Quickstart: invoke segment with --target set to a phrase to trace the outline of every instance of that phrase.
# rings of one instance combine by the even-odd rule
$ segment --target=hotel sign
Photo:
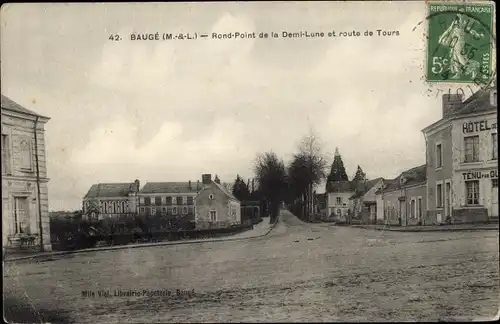
[[[468,122],[464,122],[463,125],[463,133],[465,134],[484,131],[493,130],[497,129],[497,125],[496,121],[481,120],[481,121]]]
[[[493,170],[486,172],[476,171],[472,171],[463,173],[463,176],[464,180],[468,180],[487,179],[497,179],[498,177],[498,170]]]

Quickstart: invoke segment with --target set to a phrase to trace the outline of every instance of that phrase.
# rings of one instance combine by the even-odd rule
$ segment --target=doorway
[[[445,187],[445,220],[451,219],[451,184],[450,182],[446,182]]]
[[[498,179],[492,179],[492,190],[491,209],[491,213],[490,217],[499,217],[498,198]]]

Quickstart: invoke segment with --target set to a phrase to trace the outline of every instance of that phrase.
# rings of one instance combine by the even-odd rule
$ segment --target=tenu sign
[[[488,172],[474,171],[463,173],[463,176],[464,180],[468,180],[485,179],[483,178],[490,179],[497,179],[498,177],[498,170],[492,170]]]

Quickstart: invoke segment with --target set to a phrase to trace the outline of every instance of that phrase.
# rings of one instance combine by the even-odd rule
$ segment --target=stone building
[[[391,180],[385,180],[382,178],[378,178],[370,180],[359,181],[353,185],[355,189],[355,194],[348,199],[351,201],[352,211],[352,215],[353,219],[358,219],[364,224],[375,224],[377,221],[376,210],[377,212],[376,204],[377,202],[375,193],[384,186],[385,183],[393,181]]]
[[[195,197],[201,189],[199,180],[195,183],[190,181],[186,182],[147,182],[139,193],[139,214],[150,217],[160,216],[167,219],[174,224],[178,224],[182,222],[186,223],[190,222],[194,223],[195,219]]]
[[[42,245],[44,251],[51,251],[49,210],[48,203],[48,180],[47,171],[44,128],[49,119],[21,106],[5,96],[1,94],[1,108],[2,190],[2,214],[3,236],[2,244],[4,248],[16,248],[25,243],[32,243],[36,246]]]
[[[89,220],[101,220],[105,218],[115,218],[126,215],[135,215],[138,211],[138,194],[140,187],[140,180],[135,180],[134,182],[126,183],[101,183],[92,185],[91,187],[83,199],[83,218]]]
[[[204,174],[202,177],[202,188],[195,199],[196,209],[196,228],[202,229],[205,228],[222,228],[241,224],[241,208],[240,201],[229,192],[226,187],[216,182],[212,181],[210,174]]]
[[[495,86],[479,91],[463,102],[461,94],[444,94],[443,99],[443,118],[422,130],[426,140],[427,160],[427,211],[429,221],[440,223],[446,222],[459,223],[480,222],[498,220],[498,157],[496,84]]]
[[[355,192],[350,181],[339,181],[330,183],[327,193],[327,207],[328,211],[327,221],[333,221],[341,223],[349,222],[349,216],[352,210],[352,201],[349,199]]]
[[[432,222],[425,220],[425,210],[427,196],[426,191],[426,165],[422,165],[403,172],[394,180],[381,188],[375,192],[377,204],[377,221],[389,225],[399,225],[403,226],[412,225],[430,225]]]

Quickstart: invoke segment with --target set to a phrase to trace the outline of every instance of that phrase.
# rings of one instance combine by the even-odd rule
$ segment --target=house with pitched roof
[[[375,193],[390,181],[380,177],[372,180],[358,181],[353,184],[355,193],[349,198],[352,206],[352,218],[359,220],[364,224],[375,224],[377,220],[376,212],[377,210],[376,204],[377,202]]]
[[[50,119],[22,106],[5,96],[1,94],[1,143],[2,155],[1,159],[2,185],[2,245],[6,248],[19,248],[25,241],[46,251],[51,251],[50,230],[50,222],[48,200],[48,182],[45,141],[45,125]]]
[[[196,228],[202,229],[209,228],[219,228],[228,227],[241,224],[241,205],[239,200],[233,196],[226,186],[212,180],[210,174],[204,174],[202,177],[202,187],[195,199],[196,207]]]
[[[345,223],[349,222],[349,218],[352,210],[352,202],[349,198],[355,193],[352,183],[349,181],[336,181],[330,183],[326,194],[327,196],[327,208],[328,216],[326,217],[326,221],[334,221],[340,223]]]
[[[437,223],[464,223],[494,221],[498,221],[499,214],[498,203],[498,178],[497,95],[496,82],[493,85],[477,92],[464,101],[461,93],[443,95],[442,110],[442,118],[422,130],[426,140],[427,182],[427,210],[428,222]]]
[[[179,220],[185,223],[194,223],[195,219],[195,197],[202,188],[199,181],[194,184],[191,180],[186,182],[147,182],[139,193],[139,214],[151,217],[160,216],[170,220],[168,222],[179,224]]]
[[[403,172],[393,181],[381,187],[375,193],[377,204],[376,210],[379,211],[376,218],[380,223],[383,219],[384,224],[391,225],[399,225],[403,226],[412,225],[425,225],[425,210],[427,195],[426,165],[422,165]]]
[[[136,215],[138,211],[138,194],[140,187],[140,180],[135,180],[134,182],[126,183],[103,183],[93,184],[83,199],[82,206],[83,214],[83,218],[89,220],[101,220],[105,218],[115,218],[128,215]]]

